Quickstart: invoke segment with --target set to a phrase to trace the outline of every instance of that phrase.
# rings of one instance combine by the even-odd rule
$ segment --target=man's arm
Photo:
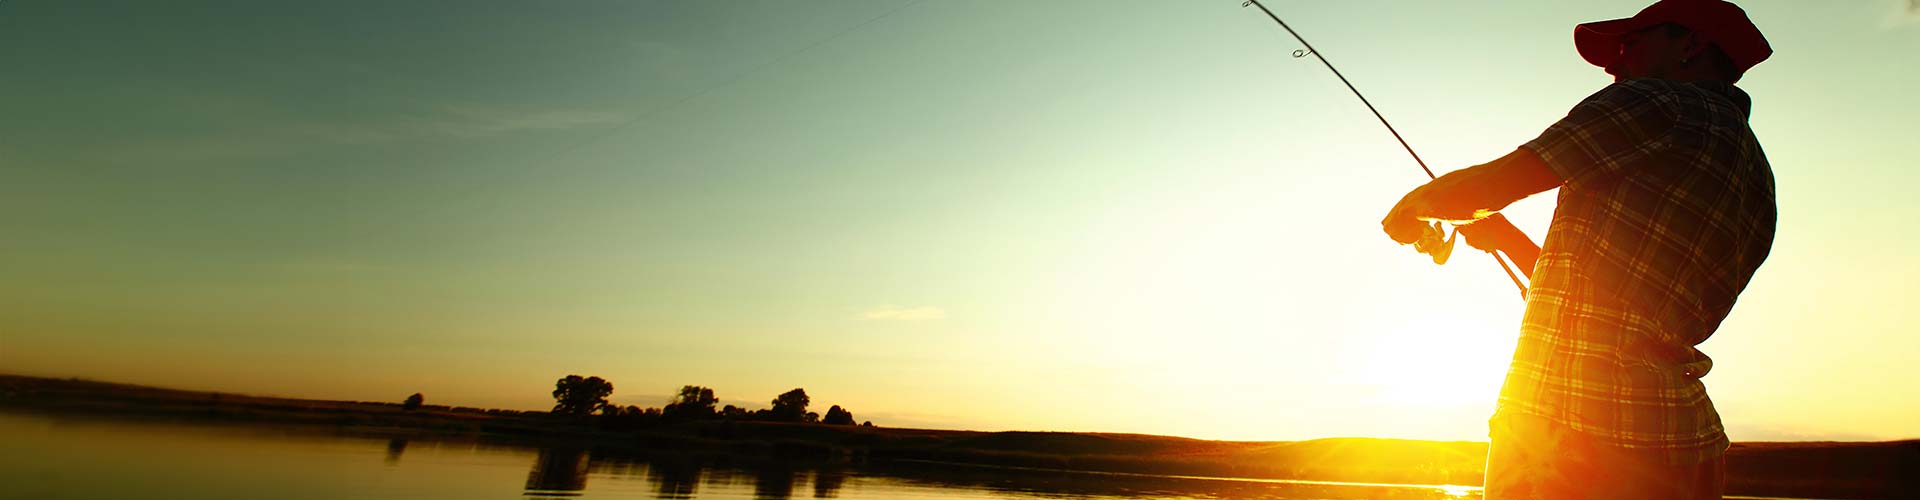
[[[1476,233],[1493,238],[1477,238],[1497,247],[1529,274],[1540,249],[1516,229],[1503,231],[1513,226],[1503,220],[1476,230],[1472,222],[1487,218],[1519,199],[1560,186],[1562,181],[1533,151],[1519,148],[1505,156],[1487,163],[1449,173],[1408,193],[1389,213],[1382,223],[1389,236],[1403,244],[1418,240],[1428,221],[1440,220],[1460,224],[1472,242]]]

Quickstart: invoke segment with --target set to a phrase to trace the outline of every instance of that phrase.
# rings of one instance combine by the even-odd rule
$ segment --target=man
[[[1581,56],[1617,78],[1615,82],[1584,100],[1540,136],[1497,160],[1448,174],[1407,194],[1382,221],[1387,234],[1404,244],[1421,238],[1425,221],[1460,222],[1470,246],[1507,254],[1532,280],[1518,344],[1491,423],[1485,498],[1721,498],[1728,439],[1701,380],[1713,363],[1695,347],[1715,331],[1770,250],[1776,219],[1772,173],[1748,122],[1750,98],[1732,83],[1772,53],[1766,41],[1738,6],[1719,0],[1661,0],[1631,18],[1578,25],[1574,37]],[[1558,186],[1558,206],[1541,247],[1495,212],[1517,200]]]

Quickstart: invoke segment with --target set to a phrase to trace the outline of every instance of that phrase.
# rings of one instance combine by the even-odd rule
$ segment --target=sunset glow
[[[885,427],[1121,432],[1242,440],[1300,440],[1339,436],[1482,440],[1518,331],[1522,302],[1492,259],[1463,245],[1444,267],[1384,237],[1378,221],[1399,196],[1428,179],[1373,117],[1318,62],[1290,57],[1297,44],[1241,2],[610,2],[570,6],[370,4],[364,8],[297,9],[275,1],[190,9],[149,1],[108,17],[67,2],[0,2],[0,58],[11,71],[0,87],[0,311],[0,372],[284,396],[397,402],[416,391],[441,404],[544,410],[557,376],[604,376],[618,405],[659,406],[682,385],[710,386],[725,403],[755,408],[796,387]],[[1774,252],[1705,351],[1717,364],[1705,380],[1734,440],[1894,440],[1920,436],[1920,319],[1906,313],[1920,270],[1913,118],[1920,107],[1920,25],[1900,0],[1742,1],[1779,50],[1739,84],[1755,97],[1753,124],[1776,171],[1781,221]],[[1335,60],[1439,173],[1491,160],[1529,139],[1611,78],[1579,59],[1568,36],[1574,23],[1631,14],[1646,0],[1507,2],[1486,9],[1441,2],[1269,2]],[[1506,213],[1538,242],[1555,205],[1553,191],[1518,202]]]

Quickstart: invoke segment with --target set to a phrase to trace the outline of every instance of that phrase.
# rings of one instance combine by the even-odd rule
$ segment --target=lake
[[[1478,488],[1348,484],[1079,473],[908,463],[839,466],[731,458],[694,458],[683,455],[610,456],[581,449],[547,448],[451,438],[399,439],[336,434],[323,430],[255,425],[203,425],[0,412],[0,497],[37,499],[127,499],[152,498],[237,499],[459,499],[484,498],[625,499],[655,498],[720,500],[812,498],[865,499],[1277,499],[1438,499],[1479,498]]]

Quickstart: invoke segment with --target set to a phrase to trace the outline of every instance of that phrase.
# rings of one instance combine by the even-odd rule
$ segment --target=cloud
[[[863,319],[872,320],[925,320],[942,319],[946,317],[946,312],[942,308],[927,306],[922,307],[906,308],[885,307],[867,311],[861,314]]]
[[[976,425],[965,423],[961,420],[943,415],[906,412],[886,412],[882,411],[868,412],[862,412],[850,408],[856,420],[873,422],[877,426],[897,428],[940,429],[965,429],[989,431],[1002,429],[981,429]]]
[[[292,122],[285,125],[288,132],[307,143],[346,145],[361,145],[420,139],[480,139],[502,136],[520,132],[532,132],[615,125],[625,120],[626,116],[620,113],[574,109],[522,109],[469,105],[444,105],[427,112],[370,117],[349,121]]]
[[[488,137],[521,131],[557,130],[619,123],[625,118],[618,113],[567,109],[539,110],[515,110],[470,106],[447,106],[441,113],[417,123],[420,131],[429,134],[468,138]]]
[[[129,137],[118,137],[86,149],[78,155],[101,160],[137,162],[143,164],[179,164],[215,161],[247,160],[337,148],[413,142],[479,141],[521,134],[615,127],[629,118],[624,113],[573,108],[494,106],[467,104],[447,104],[412,110],[397,110],[340,117],[301,116],[259,100],[189,95],[177,98],[200,115],[188,115],[186,121],[199,126],[187,126]]]

